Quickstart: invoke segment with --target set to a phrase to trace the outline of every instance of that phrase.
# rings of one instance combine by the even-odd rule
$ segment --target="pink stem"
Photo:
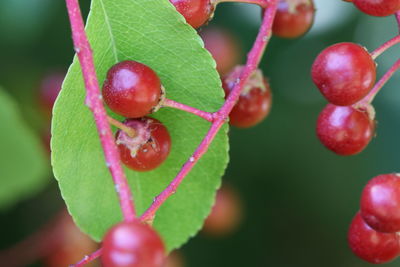
[[[395,17],[399,28],[399,33],[400,31],[400,11],[398,11],[395,13]]]
[[[268,1],[264,0],[214,0],[215,5],[216,4],[226,2],[232,2],[243,3],[254,4],[258,5],[263,8],[267,8],[268,4]]]
[[[78,56],[81,66],[87,94],[86,99],[86,104],[93,113],[105,157],[106,163],[111,173],[115,185],[118,189],[117,192],[125,221],[132,221],[135,217],[135,212],[132,195],[124,172],[120,163],[119,155],[110,126],[108,122],[107,115],[101,99],[101,95],[98,82],[95,71],[92,51],[84,29],[84,23],[82,18],[78,0],[66,0],[67,7],[71,25],[72,34],[75,50]]]
[[[101,248],[99,249],[93,253],[84,257],[82,260],[75,264],[70,266],[71,267],[81,267],[87,264],[101,256],[102,250]]]
[[[375,59],[381,55],[384,52],[391,47],[398,43],[400,43],[400,35],[398,35],[383,44],[372,52],[371,53],[372,58]]]
[[[226,121],[230,112],[238,99],[246,81],[257,67],[266,47],[271,35],[271,30],[277,7],[277,0],[274,0],[265,11],[263,22],[254,45],[248,56],[247,64],[243,70],[239,79],[223,106],[214,115],[214,120],[208,132],[194,153],[184,165],[178,174],[165,190],[160,193],[154,200],[152,204],[144,213],[140,218],[142,221],[151,222],[154,218],[155,214],[158,209],[171,195],[175,193],[178,187],[192,168],[206,152],[221,127]]]
[[[387,82],[400,67],[400,59],[398,59],[384,75],[375,85],[368,95],[363,98],[363,99],[354,105],[359,106],[361,106],[366,105],[372,102],[376,95],[379,91]]]
[[[185,105],[181,103],[168,99],[164,99],[162,106],[164,107],[168,107],[177,109],[193,114],[202,118],[210,122],[214,121],[213,120],[213,114],[202,110],[197,109],[193,107]]]

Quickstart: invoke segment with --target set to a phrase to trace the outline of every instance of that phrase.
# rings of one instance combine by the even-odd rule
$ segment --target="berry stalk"
[[[360,107],[367,105],[372,102],[376,95],[379,91],[393,75],[400,67],[400,59],[398,59],[384,75],[375,85],[368,95],[363,98],[362,100],[355,104],[355,106],[362,106]]]
[[[262,24],[255,43],[248,56],[247,62],[236,84],[222,107],[218,111],[214,113],[214,120],[207,134],[193,154],[183,166],[178,174],[165,190],[160,193],[154,200],[152,204],[144,213],[140,218],[143,221],[150,223],[152,222],[158,209],[170,196],[174,194],[181,183],[200,158],[206,153],[210,145],[218,132],[227,119],[231,110],[232,110],[242,91],[245,83],[250,76],[257,68],[272,33],[272,26],[277,8],[277,0],[275,0],[270,2],[269,7],[265,10]]]
[[[117,192],[124,219],[131,222],[135,217],[135,212],[132,195],[124,172],[120,162],[119,152],[114,141],[114,137],[108,122],[108,117],[102,101],[101,93],[95,70],[92,51],[84,29],[84,24],[79,5],[78,0],[66,0],[66,3],[70,21],[72,33],[72,37],[76,53],[80,62],[82,70],[87,95],[85,103],[93,113],[96,125],[98,131],[106,162],[112,176],[114,183],[119,189]]]
[[[84,257],[82,260],[75,264],[70,266],[71,267],[80,267],[84,266],[94,260],[101,256],[102,250],[101,248],[91,254]]]
[[[388,49],[397,44],[400,43],[400,35],[398,35],[383,44],[372,52],[371,51],[371,56],[374,60],[375,59],[381,55],[384,52]],[[400,15],[399,18],[400,20]]]
[[[213,114],[205,111],[201,110],[195,108],[166,98],[166,99],[163,100],[162,107],[168,107],[177,109],[193,114],[202,118],[210,122],[214,121],[213,120]]]

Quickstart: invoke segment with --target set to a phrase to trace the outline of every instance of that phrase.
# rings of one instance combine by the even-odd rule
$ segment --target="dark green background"
[[[370,18],[355,11],[351,4],[346,4],[354,13],[342,24],[341,14],[337,14],[338,21],[331,21],[332,27],[296,40],[284,40],[273,38],[261,66],[270,80],[274,96],[272,112],[267,120],[255,128],[244,130],[231,129],[231,160],[224,179],[235,186],[240,192],[244,205],[245,218],[239,230],[228,238],[214,239],[201,234],[187,243],[182,249],[188,267],[240,266],[303,267],[355,267],[370,266],[354,256],[348,249],[346,239],[348,225],[358,208],[360,192],[367,181],[378,174],[398,171],[400,165],[399,158],[400,114],[398,77],[389,83],[375,101],[378,123],[377,136],[362,154],[351,157],[340,157],[328,151],[320,144],[315,135],[315,120],[326,102],[311,83],[310,68],[314,58],[325,46],[342,41],[357,41],[372,49],[396,33],[394,18]],[[73,52],[65,6],[63,1],[40,0],[1,0],[0,8],[0,84],[18,101],[27,121],[39,134],[46,127],[37,110],[37,87],[42,76],[54,69],[66,69],[72,60]],[[18,204],[12,209],[0,212],[0,248],[5,248],[17,242],[36,229],[51,217],[62,205],[55,181],[49,176],[50,185],[40,195]],[[236,35],[245,51],[249,49],[257,32],[257,26],[244,19],[242,6],[225,4],[218,7],[213,24],[218,24],[230,30]],[[399,55],[399,50],[395,48],[378,61],[380,74],[392,64]],[[89,1],[81,1],[86,14]],[[399,266],[398,260],[385,266]],[[319,5],[320,10],[324,10],[324,5]]]

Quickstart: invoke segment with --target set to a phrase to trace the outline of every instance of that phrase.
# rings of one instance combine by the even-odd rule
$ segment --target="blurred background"
[[[325,149],[318,141],[315,134],[315,121],[326,102],[311,81],[310,72],[311,64],[320,51],[331,44],[344,41],[357,42],[372,50],[395,35],[398,30],[394,18],[375,18],[361,14],[351,4],[337,0],[316,0],[317,13],[314,26],[306,36],[293,40],[285,40],[274,37],[260,66],[269,79],[273,94],[273,107],[270,115],[263,123],[251,129],[241,130],[233,128],[230,133],[231,141],[231,160],[223,180],[237,192],[241,209],[241,223],[234,229],[223,236],[205,232],[199,234],[180,249],[179,256],[184,263],[171,263],[171,267],[219,267],[223,266],[280,267],[356,267],[370,266],[354,256],[348,248],[346,239],[349,223],[359,207],[360,193],[367,181],[376,175],[400,171],[400,106],[399,75],[395,75],[374,101],[378,121],[377,136],[363,153],[350,157],[340,157]],[[0,251],[19,243],[27,251],[33,250],[42,255],[42,260],[28,253],[16,255],[28,259],[23,266],[65,266],[63,262],[47,255],[52,246],[44,247],[36,242],[36,251],[29,242],[18,243],[30,236],[30,240],[39,240],[33,235],[38,229],[49,228],[56,220],[69,221],[65,214],[60,215],[63,205],[56,183],[51,174],[49,160],[46,155],[46,140],[50,123],[39,92],[49,83],[49,78],[66,72],[74,54],[64,1],[40,0],[1,0],[0,5],[0,85],[16,102],[24,121],[35,135],[43,141],[43,156],[48,164],[47,170],[43,171],[43,181],[34,194],[0,210]],[[217,27],[231,33],[242,51],[239,62],[244,63],[246,51],[250,49],[258,30],[260,22],[260,9],[256,6],[226,3],[218,6],[214,19],[202,32],[211,27]],[[399,48],[393,48],[377,60],[380,77],[400,55]],[[58,241],[47,238],[47,244],[55,244],[65,235],[66,227],[49,235]],[[0,149],[3,160],[16,151]],[[89,1],[81,1],[84,14],[88,13]],[[95,245],[89,244],[89,251],[78,253],[78,259],[92,250]],[[10,175],[0,168],[0,188],[3,177]],[[399,266],[400,259],[386,266]],[[22,169],[27,162],[20,161],[18,165]],[[12,266],[3,261],[0,266]]]

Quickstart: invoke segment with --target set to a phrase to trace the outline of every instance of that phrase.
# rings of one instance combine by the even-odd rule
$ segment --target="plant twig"
[[[86,99],[86,104],[93,113],[96,125],[105,156],[106,164],[110,171],[114,182],[118,189],[117,192],[125,221],[132,221],[135,217],[135,212],[132,195],[124,172],[120,162],[119,155],[110,126],[108,122],[107,115],[101,98],[101,94],[95,70],[92,51],[84,29],[84,24],[79,5],[78,0],[66,0],[67,7],[71,25],[72,32],[72,36],[76,53],[79,59],[81,66],[87,94]]]
[[[77,263],[73,265],[68,266],[71,267],[81,267],[87,264],[101,256],[102,250],[101,248],[91,254],[86,256],[80,261]]]
[[[181,183],[193,167],[198,161],[207,151],[211,143],[222,126],[226,121],[240,94],[247,80],[257,67],[272,33],[271,30],[277,7],[277,0],[272,1],[264,13],[264,18],[261,27],[254,45],[248,56],[247,62],[236,84],[222,107],[214,115],[214,120],[207,134],[193,154],[183,166],[179,173],[164,191],[163,191],[156,197],[151,205],[140,218],[142,221],[150,223],[153,221],[156,212],[163,203],[173,194],[174,194]]]

